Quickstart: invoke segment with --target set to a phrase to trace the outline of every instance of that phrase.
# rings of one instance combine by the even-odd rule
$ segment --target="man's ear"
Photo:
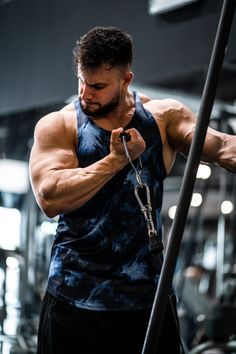
[[[126,72],[125,72],[123,80],[123,84],[125,89],[127,89],[129,85],[132,81],[134,76],[133,72],[129,71],[128,71]]]

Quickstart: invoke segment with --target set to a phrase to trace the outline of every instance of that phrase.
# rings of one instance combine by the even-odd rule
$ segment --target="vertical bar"
[[[152,309],[145,339],[142,354],[158,354],[158,343],[163,321],[169,294],[171,289],[174,272],[178,256],[183,233],[191,200],[196,177],[197,170],[200,160],[213,105],[216,93],[218,81],[225,53],[236,4],[236,0],[225,0],[222,9],[212,53],[204,89],[196,127],[187,162],[181,188],[178,206],[176,211],[176,215],[171,228],[165,257]]]

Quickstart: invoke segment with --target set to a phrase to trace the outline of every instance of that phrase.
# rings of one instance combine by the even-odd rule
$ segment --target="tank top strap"
[[[73,102],[76,112],[77,120],[77,128],[79,129],[83,124],[85,122],[86,116],[81,109],[79,100],[77,100]]]
[[[132,91],[135,102],[135,107],[137,114],[138,114],[144,115],[143,114],[146,116],[151,116],[151,114],[145,110],[145,109],[142,102],[140,97],[136,91]]]

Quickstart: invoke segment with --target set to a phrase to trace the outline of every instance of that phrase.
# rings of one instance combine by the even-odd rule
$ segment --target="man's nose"
[[[80,88],[80,95],[83,100],[88,100],[92,99],[93,95],[92,88],[88,85],[85,83],[83,83]]]

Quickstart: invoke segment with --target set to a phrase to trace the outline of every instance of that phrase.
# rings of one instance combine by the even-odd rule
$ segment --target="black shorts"
[[[37,354],[137,354],[141,354],[149,320],[150,314],[150,310],[131,311],[95,311],[80,309],[60,301],[46,293],[42,304],[38,335],[38,345]],[[172,311],[169,304],[168,304],[159,342],[157,354],[180,354],[179,337]]]

